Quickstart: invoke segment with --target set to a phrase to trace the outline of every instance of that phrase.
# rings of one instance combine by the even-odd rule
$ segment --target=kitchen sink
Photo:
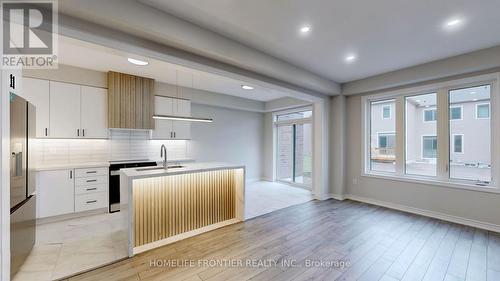
[[[159,170],[163,170],[166,168],[162,166],[155,166],[157,167],[140,168],[135,170],[138,171],[146,171]],[[167,166],[167,170],[168,169],[182,168],[186,166],[181,165],[170,165],[172,166]]]

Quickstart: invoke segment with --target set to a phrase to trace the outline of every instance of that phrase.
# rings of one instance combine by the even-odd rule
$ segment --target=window
[[[295,112],[282,114],[276,115],[276,121],[284,121],[289,120],[302,119],[311,118],[312,116],[312,110],[307,110],[305,111]]]
[[[385,105],[387,106],[383,106],[382,111],[383,119],[389,119],[391,116],[391,106],[389,105]]]
[[[450,157],[449,162],[450,178],[457,179],[491,182],[491,127],[489,119],[483,120],[478,120],[480,115],[483,116],[489,115],[489,106],[491,87],[489,85],[483,86],[449,90],[449,97],[450,107],[460,105],[467,112],[472,112],[468,116],[464,116],[463,121],[459,123],[449,122],[450,149]],[[474,104],[479,101],[488,106],[488,111],[485,106],[481,111],[479,105]],[[467,137],[467,149],[464,149],[463,138]],[[474,107],[476,107],[476,115],[477,119],[473,117]],[[452,119],[450,114],[450,121]]]
[[[449,112],[450,116],[450,120],[461,120],[462,118],[462,107],[460,106],[450,106],[450,110]]]
[[[371,95],[361,97],[364,108],[362,121],[363,131],[364,173],[379,176],[411,181],[429,181],[437,185],[453,186],[463,188],[483,190],[494,187],[500,189],[500,162],[492,161],[500,150],[500,114],[494,112],[500,108],[499,72],[473,77],[460,78],[454,81],[446,81]],[[384,110],[391,108],[391,118],[385,118]]]
[[[424,122],[428,122],[435,121],[437,120],[436,112],[437,113],[436,109],[425,109],[424,111],[423,109],[424,118]]]
[[[463,153],[463,134],[454,134],[453,137],[453,152],[456,153]]]
[[[300,185],[304,187],[309,188],[312,184],[312,122],[310,118],[312,115],[312,110],[300,111],[275,115],[276,137],[276,174],[277,180]]]
[[[371,103],[371,124],[370,122],[371,137],[370,169],[374,171],[387,172],[395,172],[395,151],[396,145],[395,122],[395,118],[385,118],[386,109],[389,109],[389,117],[391,107],[396,105],[393,99],[391,100],[379,101]],[[380,116],[381,111],[384,113]]]
[[[395,145],[395,134],[393,133],[380,133],[378,134],[379,144],[379,148],[383,148],[387,150],[390,149],[394,149]]]
[[[486,104],[477,104],[476,107],[476,118],[479,119],[489,119],[490,117],[490,104],[488,103]]]
[[[437,126],[437,122],[430,122],[437,120],[437,114],[436,103],[437,93],[430,93],[428,94],[418,95],[406,97],[405,114],[405,130],[406,134],[405,139],[405,170],[406,174],[427,176],[436,176],[436,162],[435,160],[437,152],[437,134],[436,130]],[[423,113],[424,118],[421,117]]]
[[[422,157],[424,158],[431,159],[435,159],[437,156],[437,136],[422,136]]]

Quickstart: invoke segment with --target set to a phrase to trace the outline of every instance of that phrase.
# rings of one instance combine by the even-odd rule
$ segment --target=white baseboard
[[[347,199],[345,195],[336,194],[330,193],[329,195],[328,193],[328,198],[332,198],[333,199],[342,201],[343,200]]]
[[[464,218],[443,213],[437,212],[421,209],[399,204],[383,201],[378,200],[370,198],[347,194],[347,195],[342,196],[346,199],[357,201],[380,206],[401,211],[420,215],[433,218],[451,222],[464,225],[469,226],[500,233],[500,225]],[[343,200],[342,198],[337,200]]]

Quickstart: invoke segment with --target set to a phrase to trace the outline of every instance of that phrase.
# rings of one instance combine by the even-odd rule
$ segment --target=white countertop
[[[57,164],[46,165],[40,166],[35,168],[36,171],[40,171],[59,170],[69,169],[88,168],[107,167],[111,166],[109,162],[95,162],[91,163],[77,163]]]
[[[96,162],[74,163],[55,164],[43,165],[38,166],[40,167],[35,167],[35,171],[42,171],[59,170],[70,169],[89,168],[108,167],[112,164],[126,163],[139,162],[154,162],[161,163],[163,160],[155,159],[145,159],[143,160],[124,160],[116,161]],[[182,163],[194,161],[194,159],[184,158],[182,159],[173,159],[167,161],[170,163]]]
[[[137,168],[121,169],[119,174],[127,176],[130,179],[166,176],[180,174],[192,173],[210,171],[216,170],[245,168],[245,166],[236,164],[220,162],[208,162],[198,163],[186,163],[182,164],[183,168],[172,168],[165,170],[166,169],[146,170],[140,171],[140,170],[149,167]]]

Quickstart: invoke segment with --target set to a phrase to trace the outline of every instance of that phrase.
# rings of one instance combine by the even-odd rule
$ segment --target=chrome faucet
[[[163,166],[166,170],[168,166],[167,165],[167,150],[165,145],[163,144],[162,143],[161,150],[161,157],[163,157]]]

